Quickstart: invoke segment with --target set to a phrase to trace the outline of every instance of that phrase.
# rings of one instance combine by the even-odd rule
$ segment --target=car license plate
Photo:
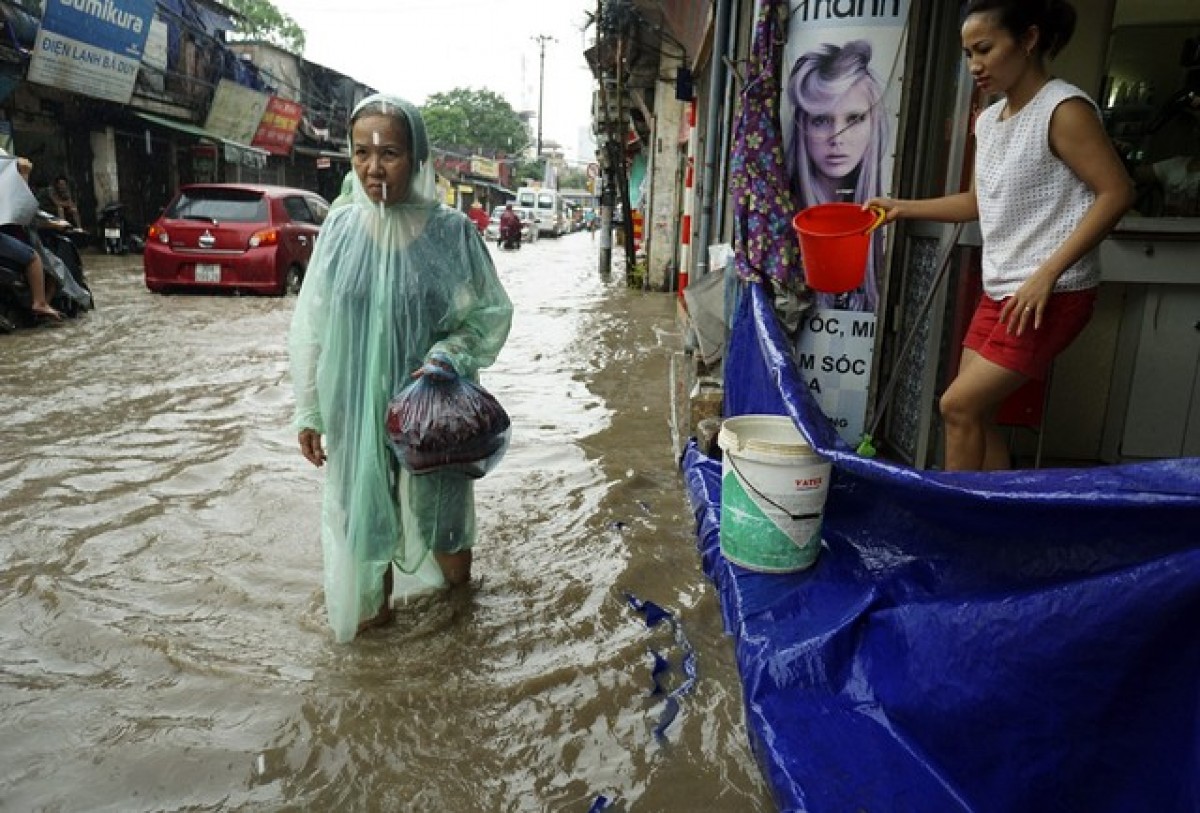
[[[219,283],[221,280],[221,266],[218,264],[196,264],[195,269],[195,281],[199,283]]]
[[[120,239],[121,235],[121,230],[118,228],[104,228],[104,237],[107,239]]]

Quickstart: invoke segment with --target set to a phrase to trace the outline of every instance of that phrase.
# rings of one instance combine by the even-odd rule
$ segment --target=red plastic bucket
[[[826,293],[843,293],[861,287],[865,276],[870,244],[869,234],[883,222],[886,212],[878,208],[863,209],[859,203],[828,203],[808,207],[794,216],[792,224],[798,236],[807,285],[814,290]]]

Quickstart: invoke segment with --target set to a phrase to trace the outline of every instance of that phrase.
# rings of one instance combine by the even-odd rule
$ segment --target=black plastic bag
[[[386,418],[386,431],[400,465],[415,475],[456,470],[472,478],[482,477],[498,464],[506,452],[511,432],[509,416],[496,399],[482,387],[443,368],[427,365],[426,374],[410,383],[389,402]]]

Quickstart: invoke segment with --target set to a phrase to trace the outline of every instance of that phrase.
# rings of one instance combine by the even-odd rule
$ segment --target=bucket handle
[[[875,219],[873,223],[867,227],[863,234],[869,234],[875,230],[884,223],[887,215],[887,211],[881,207],[877,206],[871,206],[867,208],[875,215]]]
[[[794,521],[817,519],[821,518],[822,512],[811,513],[793,514],[785,508],[760,491],[745,477],[741,474],[733,455],[726,455],[726,458],[737,475],[739,480],[747,486],[756,495],[780,512],[784,514]]]

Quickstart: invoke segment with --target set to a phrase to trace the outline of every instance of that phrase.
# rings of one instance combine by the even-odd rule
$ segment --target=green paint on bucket
[[[773,573],[786,573],[806,569],[814,564],[821,546],[821,522],[832,467],[813,451],[787,416],[745,415],[724,420],[717,441],[723,451],[720,538],[720,551],[729,561],[751,570]]]

